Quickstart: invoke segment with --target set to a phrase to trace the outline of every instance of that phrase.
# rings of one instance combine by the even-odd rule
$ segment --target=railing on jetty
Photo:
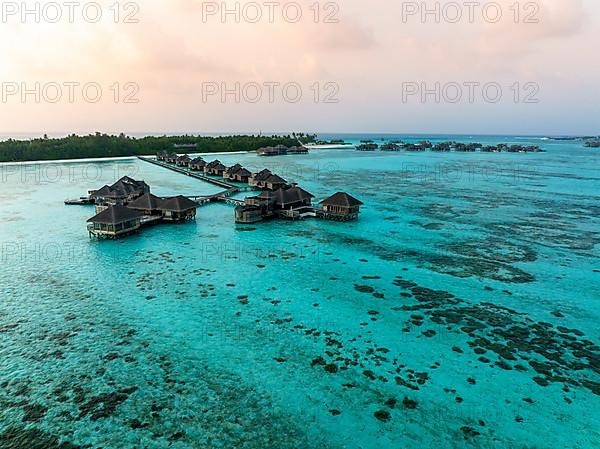
[[[236,206],[245,204],[245,201],[241,199],[232,198],[225,194],[221,193],[216,193],[218,194],[207,196],[189,196],[189,198],[199,204],[199,206],[203,206],[207,204],[214,202],[223,202],[223,203]]]
[[[229,190],[234,189],[241,190],[240,188],[234,185],[228,183],[222,180],[209,177],[205,175],[195,172],[189,170],[184,168],[172,165],[165,162],[159,161],[146,157],[138,156],[138,159],[156,165],[178,172],[185,175],[193,177],[218,186],[223,187]]]
[[[222,201],[227,204],[237,206],[241,206],[245,205],[245,201],[244,200],[226,197],[222,197],[221,200]]]
[[[189,198],[197,203],[201,206],[215,202],[223,202],[232,205],[243,205],[245,201],[231,198],[230,197],[238,193],[253,190],[253,188],[248,186],[238,186],[231,184],[219,179],[212,178],[208,176],[160,161],[146,157],[138,156],[140,160],[169,169],[174,171],[227,189],[227,190],[211,195],[191,196],[187,197]]]
[[[141,227],[150,226],[151,226],[160,222],[163,220],[163,217],[159,215],[160,216],[145,216],[141,217],[140,222]]]
[[[278,212],[279,217],[282,218],[292,220],[301,220],[308,217],[315,217],[317,216],[315,208],[311,206],[302,206],[295,209],[285,209]]]

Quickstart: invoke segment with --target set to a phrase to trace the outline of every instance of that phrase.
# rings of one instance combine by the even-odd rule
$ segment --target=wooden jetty
[[[312,204],[313,195],[294,184],[290,184],[285,180],[266,170],[248,177],[249,186],[238,186],[231,184],[220,178],[210,177],[161,160],[138,156],[141,160],[227,189],[214,195],[187,196],[201,206],[215,202],[221,202],[235,206],[236,223],[245,224],[254,223],[274,217],[290,220],[302,220],[306,218],[319,218],[338,221],[348,221],[358,218],[362,202],[344,192],[339,192],[321,202],[322,208],[315,208]],[[260,195],[245,198],[245,200],[230,198],[235,194],[245,191],[258,189],[263,191]],[[242,165],[236,164],[225,173],[225,177],[232,172],[240,169]]]
[[[221,179],[217,179],[174,165],[154,159],[146,157],[138,156],[140,160],[186,175],[226,189],[226,190],[210,195],[187,196],[201,206],[215,202],[223,202],[230,205],[238,206],[244,204],[244,200],[235,199],[230,197],[238,193],[255,189],[248,186],[237,186],[229,183]]]
[[[181,167],[172,165],[167,163],[146,157],[138,156],[138,159],[156,165],[178,172],[182,174],[196,178],[220,187],[226,188],[228,190],[235,189],[239,189],[239,187],[226,182],[221,179],[217,179],[195,172],[189,170]]]

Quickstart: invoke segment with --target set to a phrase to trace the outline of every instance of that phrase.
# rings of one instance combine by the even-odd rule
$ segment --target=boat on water
[[[89,196],[84,196],[77,199],[68,199],[64,201],[65,206],[66,205],[90,205],[95,204],[95,203],[94,199]]]

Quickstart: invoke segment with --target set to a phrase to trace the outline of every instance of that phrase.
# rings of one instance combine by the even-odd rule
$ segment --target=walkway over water
[[[223,202],[234,205],[244,205],[244,200],[229,198],[233,195],[244,191],[253,190],[252,188],[244,186],[237,186],[220,179],[213,178],[200,173],[195,172],[188,169],[170,164],[147,157],[137,156],[140,160],[192,177],[226,189],[225,190],[212,195],[206,195],[190,196],[188,197],[201,205],[201,206],[212,202]]]

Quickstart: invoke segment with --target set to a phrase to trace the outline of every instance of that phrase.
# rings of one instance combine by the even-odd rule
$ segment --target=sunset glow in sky
[[[40,1],[40,14],[22,15],[21,2],[3,2],[0,36],[2,99],[0,106],[0,133],[125,132],[261,132],[277,131],[508,134],[600,134],[600,37],[600,3],[596,0],[553,0],[523,1],[515,11],[515,0],[497,0],[503,16],[495,22],[483,14],[483,4],[471,13],[464,3],[460,20],[447,1],[440,2],[440,24],[433,13],[424,17],[410,8],[422,4],[387,0],[326,2],[298,1],[292,8],[283,1],[271,8],[263,2],[240,2],[240,21],[232,12],[223,18],[220,14],[224,4],[191,0],[149,1],[137,3],[100,1],[102,16],[95,24],[83,17],[84,2],[71,13],[62,1],[62,18],[53,24],[58,9]],[[495,102],[481,91],[485,84],[502,89],[502,97]],[[103,89],[98,102],[96,92],[82,93],[82,86],[90,83]],[[421,88],[426,87],[432,91],[423,98]],[[228,1],[228,9],[234,11],[236,2]],[[85,10],[93,20],[96,10]],[[223,86],[231,93],[221,97]],[[463,96],[456,102],[459,85]],[[436,2],[425,2],[433,10]],[[299,10],[303,16],[293,23]],[[33,10],[36,2],[26,2]]]

